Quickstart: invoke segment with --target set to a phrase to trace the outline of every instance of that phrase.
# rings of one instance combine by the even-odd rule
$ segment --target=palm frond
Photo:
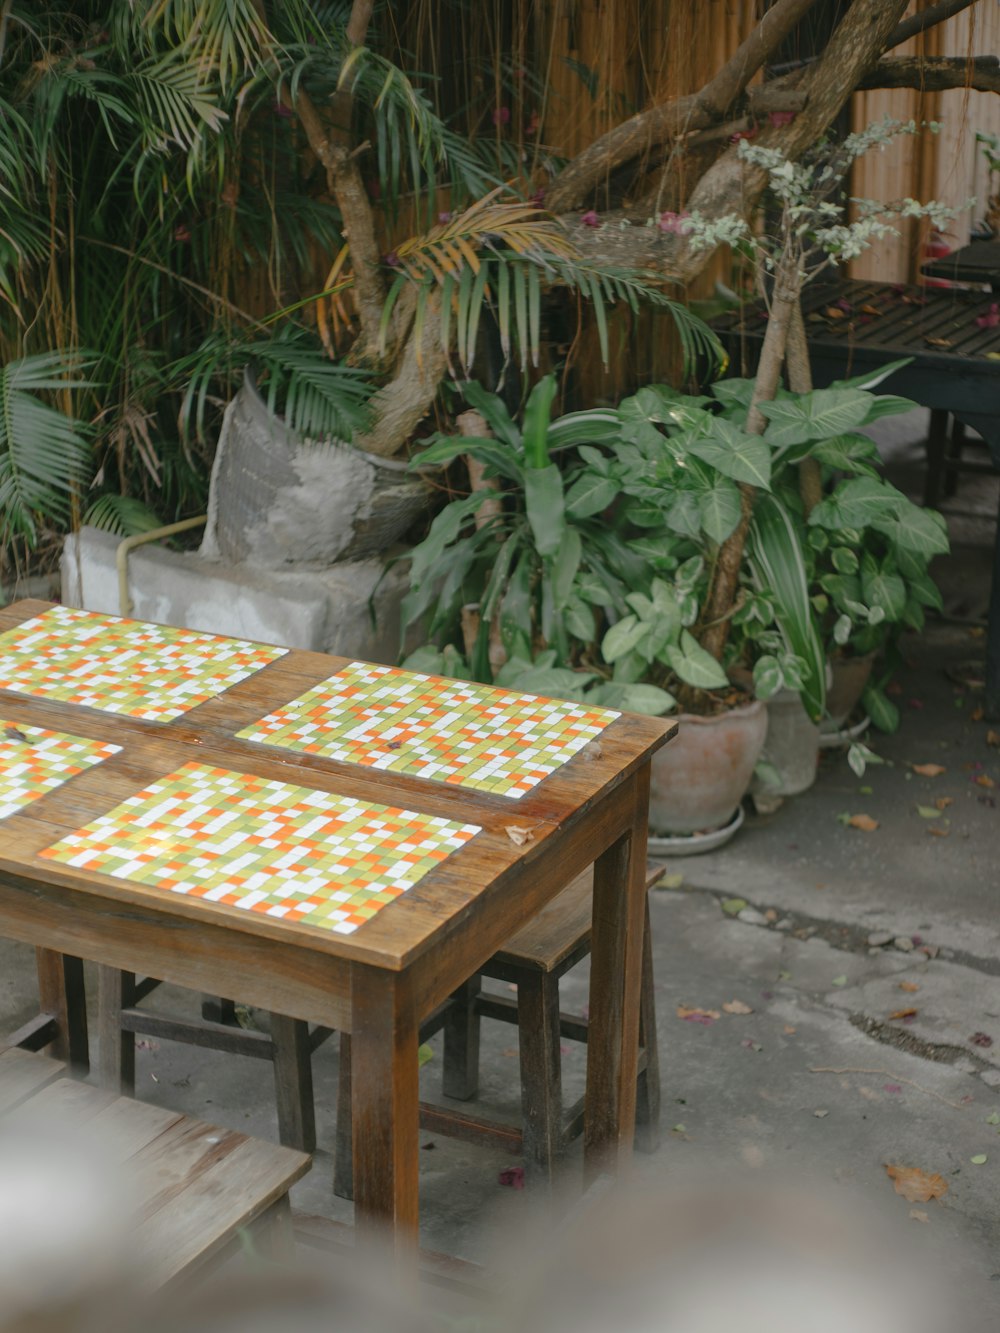
[[[134,497],[111,493],[107,493],[98,497],[84,514],[83,523],[101,530],[124,536],[129,536],[163,527],[163,519],[142,501]]]
[[[261,51],[272,44],[273,39],[262,14],[252,0],[156,0],[139,19],[152,31],[161,31],[170,44],[179,47],[187,60],[197,69],[200,81],[205,84],[216,81],[224,92],[258,66]]]
[[[0,531],[7,535],[17,534],[32,544],[36,541],[39,520],[66,521],[72,497],[87,473],[90,452],[87,426],[53,407],[40,395],[87,387],[87,382],[67,371],[68,361],[61,352],[56,351],[10,361],[0,371]],[[81,367],[78,358],[72,364],[77,372]]]

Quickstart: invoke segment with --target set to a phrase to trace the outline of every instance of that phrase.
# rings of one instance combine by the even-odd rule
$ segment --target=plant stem
[[[813,387],[808,350],[800,299],[795,304],[788,332],[786,358],[789,387],[793,392],[803,394],[810,393]],[[822,472],[820,463],[814,458],[806,457],[798,464],[799,486],[806,518],[822,499]]]

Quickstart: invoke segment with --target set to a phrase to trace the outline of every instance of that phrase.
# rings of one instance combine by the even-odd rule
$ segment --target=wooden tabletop
[[[677,729],[669,720],[627,714],[616,715],[572,757],[517,797],[279,746],[237,736],[266,718],[322,683],[351,670],[350,660],[307,651],[264,651],[242,679],[200,702],[174,715],[155,720],[16,689],[0,689],[0,724],[11,730],[39,728],[96,743],[96,762],[0,819],[0,875],[96,893],[104,899],[226,926],[229,930],[305,945],[311,951],[399,972],[445,937],[487,896],[516,891],[518,880],[555,832],[586,825],[588,811],[598,799],[630,777]],[[237,791],[260,789],[260,783],[278,783],[445,821],[460,840],[421,879],[347,933],[166,889],[134,878],[42,855],[65,839],[185,766],[237,776]],[[4,636],[25,622],[58,610],[43,602],[23,601],[0,612],[0,673],[18,635]],[[219,661],[240,660],[239,644],[216,638]],[[137,834],[127,822],[116,833],[126,842]],[[176,682],[165,680],[162,698],[169,702]],[[402,678],[390,672],[386,687],[394,689]],[[99,702],[102,688],[98,681],[93,698]]]

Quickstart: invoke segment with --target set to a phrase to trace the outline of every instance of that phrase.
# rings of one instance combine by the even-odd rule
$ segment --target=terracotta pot
[[[821,724],[821,732],[828,734],[841,731],[861,697],[870,677],[874,662],[875,652],[859,657],[836,658],[829,661],[830,680],[827,692],[827,716]]]
[[[765,705],[759,701],[710,717],[680,714],[678,735],[653,757],[649,823],[653,834],[686,834],[721,827],[732,817],[748,787],[767,734],[768,716]]]

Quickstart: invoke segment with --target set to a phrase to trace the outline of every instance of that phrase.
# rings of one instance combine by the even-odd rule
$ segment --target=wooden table
[[[947,414],[983,435],[992,463],[962,463],[963,468],[991,472],[1000,466],[1000,321],[993,322],[996,298],[990,293],[844,280],[807,286],[802,301],[815,387],[825,387],[835,380],[864,373],[904,357],[910,362],[884,381],[875,392],[901,395],[931,409],[931,429],[928,444],[929,478],[940,476],[947,446]],[[759,303],[715,319],[712,324],[727,346],[735,373],[753,373],[766,326],[767,313]],[[985,706],[988,717],[1000,717],[1000,525],[998,521],[989,614]],[[926,501],[937,502],[931,486]]]
[[[448,761],[440,736],[455,735],[451,692],[463,685],[304,651],[283,651],[23,601],[0,613],[0,865],[0,936],[242,1001],[352,1034],[356,1219],[366,1231],[388,1229],[407,1248],[418,1229],[418,1025],[585,867],[595,864],[585,1162],[589,1175],[612,1170],[631,1147],[635,1094],[650,757],[677,729],[662,719],[620,714],[581,720],[581,708],[475,687],[464,721],[481,726],[486,707],[502,709],[490,722],[510,753],[495,760],[480,747],[456,774],[421,776],[414,770]],[[526,765],[526,747],[543,743],[510,731],[518,718],[543,713],[565,760],[543,779],[545,747]],[[58,747],[28,764],[44,794],[4,791],[5,763],[43,742]],[[51,769],[91,765],[65,782]],[[78,739],[40,739],[34,728]],[[525,788],[517,797],[500,789],[514,782]],[[363,708],[392,713],[363,721]],[[348,736],[360,717],[367,736]]]

